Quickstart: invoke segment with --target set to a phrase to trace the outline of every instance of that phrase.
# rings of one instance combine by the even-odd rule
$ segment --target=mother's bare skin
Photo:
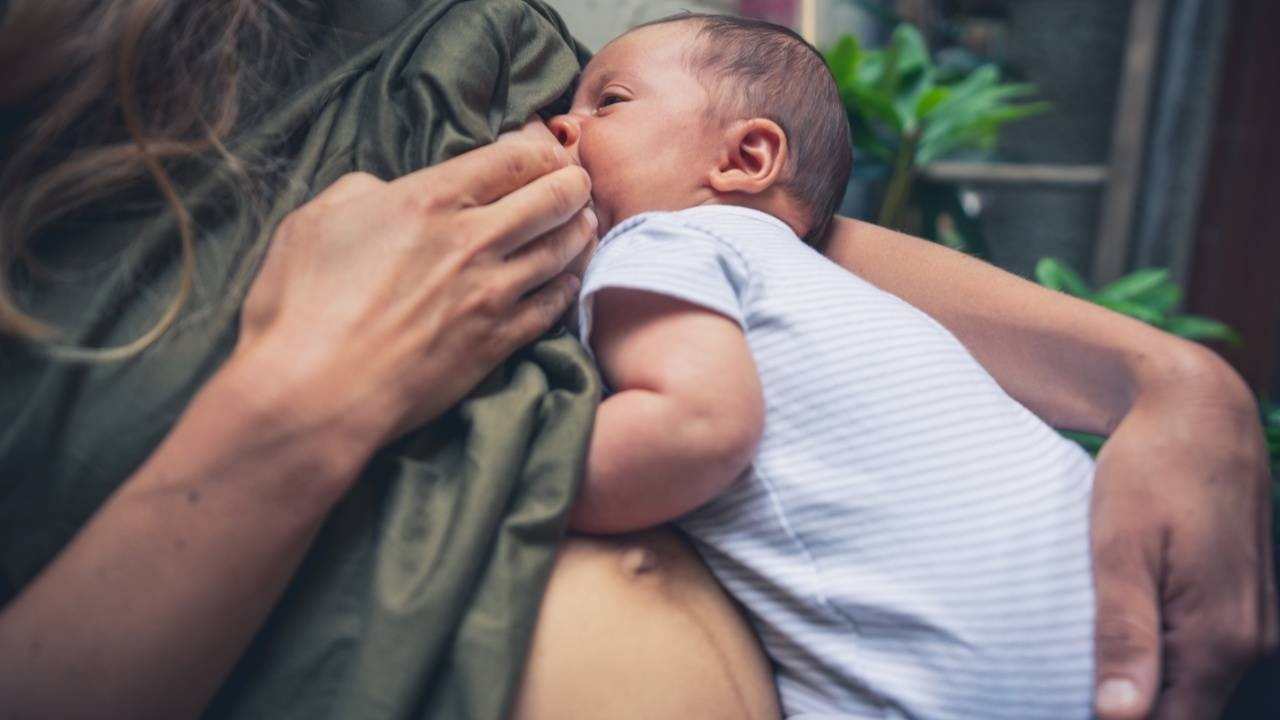
[[[696,718],[700,720],[772,720],[781,716],[769,664],[748,624],[689,547],[672,530],[658,529],[623,536],[570,538],[561,550],[542,604],[524,682],[511,720],[640,720],[648,718]]]

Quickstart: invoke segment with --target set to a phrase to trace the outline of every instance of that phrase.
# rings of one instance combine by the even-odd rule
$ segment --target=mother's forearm
[[[331,437],[312,419],[303,427],[278,402],[246,394],[254,384],[239,382],[250,371],[233,360],[198,395],[157,451],[105,504],[56,559],[0,613],[0,695],[8,718],[138,717],[179,718],[199,715],[273,607],[334,503],[347,488],[370,450],[346,435]]]
[[[1039,286],[973,258],[944,247],[860,221],[838,218],[832,230],[826,252],[833,260],[928,313],[953,332],[1011,395],[1057,427],[1107,434],[1143,395],[1184,393],[1183,383],[1207,384],[1229,391],[1217,401],[1248,405],[1250,395],[1228,366],[1207,350],[1081,300]]]

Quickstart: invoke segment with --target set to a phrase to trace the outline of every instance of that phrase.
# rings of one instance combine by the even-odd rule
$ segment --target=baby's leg
[[[642,718],[695,718],[710,720],[776,720],[780,713],[769,665],[750,627],[690,548],[668,529],[607,538],[571,537],[562,549],[544,597],[523,685],[512,716],[514,720],[638,720]]]

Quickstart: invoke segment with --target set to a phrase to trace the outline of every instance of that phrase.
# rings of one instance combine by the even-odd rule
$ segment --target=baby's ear
[[[755,118],[733,123],[725,132],[717,165],[712,171],[709,178],[712,188],[720,193],[739,192],[755,194],[769,189],[782,177],[787,160],[789,147],[786,134],[776,122],[765,118]]]

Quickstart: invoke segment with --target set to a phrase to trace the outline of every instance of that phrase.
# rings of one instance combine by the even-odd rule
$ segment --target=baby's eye
[[[607,94],[602,96],[598,104],[599,109],[626,101],[623,97],[615,94]]]

